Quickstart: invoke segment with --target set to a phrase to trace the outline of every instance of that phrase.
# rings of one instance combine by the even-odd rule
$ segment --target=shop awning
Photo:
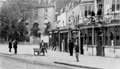
[[[105,26],[116,26],[120,25],[120,19],[113,19],[115,20],[111,20],[111,22]]]
[[[86,24],[88,23],[77,24],[76,26],[80,28],[80,29],[91,28],[95,27],[93,28],[98,27],[99,27],[98,24],[102,25],[100,27],[115,26],[116,26],[120,25],[120,19],[114,19],[113,21],[112,19],[110,23],[101,22],[103,23],[93,23],[95,24],[90,23]]]

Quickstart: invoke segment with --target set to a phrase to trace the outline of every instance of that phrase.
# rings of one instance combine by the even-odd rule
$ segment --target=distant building
[[[49,22],[50,23],[50,27],[49,30],[52,31],[52,29],[56,29],[55,28],[56,23],[55,25],[56,21],[55,23],[56,19],[56,16],[60,13],[58,11],[65,5],[71,1],[69,0],[37,0],[33,1],[36,3],[36,9],[34,9],[32,10],[33,14],[32,13],[32,18],[28,19],[28,21],[26,22],[28,22],[27,26],[29,31],[29,36],[31,32],[31,28],[32,28],[34,23],[38,23],[39,25],[40,31],[38,31],[42,34],[44,34],[44,33],[46,26],[44,23]]]
[[[0,10],[1,8],[5,2],[5,0],[0,0]]]

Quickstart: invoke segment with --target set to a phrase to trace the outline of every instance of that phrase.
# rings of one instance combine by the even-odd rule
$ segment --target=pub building
[[[104,20],[103,19],[105,19],[99,11],[98,12],[97,16],[95,16],[96,20],[95,21],[91,19],[93,18],[91,17],[90,16],[91,20],[90,18],[89,23],[85,23],[85,22],[81,24],[76,25],[80,30],[79,29],[80,33],[80,36],[79,34],[80,40],[79,39],[80,43],[80,50],[82,51],[81,49],[85,50],[84,51],[84,53],[86,53],[85,49],[87,46],[87,50],[91,48],[92,50],[92,55],[103,56],[107,56],[104,54],[107,54],[107,49],[111,48],[113,49],[113,53],[117,52],[116,51],[116,49],[118,49],[120,45],[120,19],[115,19],[117,18],[113,16],[113,17],[111,20],[110,18],[108,22]],[[119,13],[118,15],[120,15]],[[102,19],[100,19],[101,17]]]

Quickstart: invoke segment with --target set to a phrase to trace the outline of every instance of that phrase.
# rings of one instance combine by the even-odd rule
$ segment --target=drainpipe
[[[79,28],[79,35],[78,33],[79,41],[79,55],[80,53],[81,49],[80,51],[81,47],[80,48],[81,45],[81,38],[80,40],[81,34],[80,36],[81,33]]]

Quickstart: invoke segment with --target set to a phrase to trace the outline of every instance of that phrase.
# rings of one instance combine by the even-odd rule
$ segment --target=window
[[[103,7],[103,5],[101,4],[99,4],[99,9],[102,9]]]
[[[120,45],[120,36],[116,36],[116,45]]]
[[[117,0],[117,10],[120,10],[120,0]]]
[[[92,6],[88,5],[90,6],[85,6],[85,10],[84,13],[85,17],[89,17],[87,16],[91,15]]]
[[[88,41],[88,45],[92,45],[92,37],[87,38],[90,39]]]
[[[105,45],[108,45],[108,36],[105,36]]]
[[[120,0],[113,0],[112,5],[112,11],[116,11],[120,10]]]
[[[87,6],[89,7],[88,11],[88,15],[91,15],[91,6]]]

